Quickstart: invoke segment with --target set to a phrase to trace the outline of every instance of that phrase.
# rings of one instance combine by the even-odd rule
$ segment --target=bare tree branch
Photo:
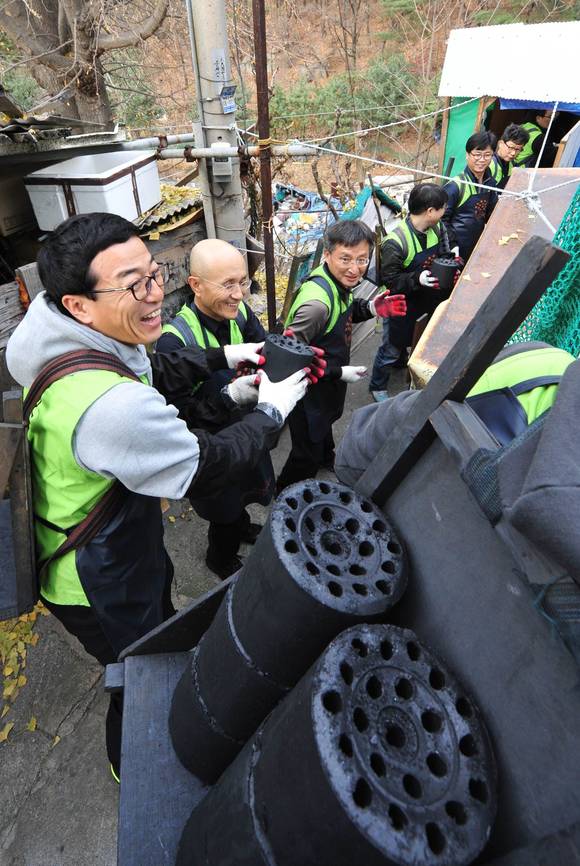
[[[151,15],[142,22],[136,28],[116,34],[100,34],[97,43],[97,51],[100,52],[117,48],[125,48],[136,45],[139,42],[147,39],[154,34],[163,21],[168,10],[169,0],[159,0],[156,7]]]

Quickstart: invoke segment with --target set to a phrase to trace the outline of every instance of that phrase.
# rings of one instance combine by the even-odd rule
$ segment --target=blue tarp
[[[506,99],[500,98],[500,107],[502,110],[515,109],[533,109],[548,110],[554,107],[554,102],[544,102],[525,100]],[[558,102],[558,111],[565,111],[577,114],[580,114],[580,103],[576,103]]]

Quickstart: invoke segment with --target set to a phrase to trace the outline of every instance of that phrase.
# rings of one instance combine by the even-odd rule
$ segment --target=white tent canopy
[[[530,101],[580,103],[580,80],[578,58],[580,46],[580,21],[562,23],[528,24],[514,24],[451,30],[438,95],[444,97],[463,96],[493,96]]]

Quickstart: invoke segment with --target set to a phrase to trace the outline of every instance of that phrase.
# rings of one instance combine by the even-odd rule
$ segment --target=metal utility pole
[[[196,143],[200,148],[214,144],[237,146],[233,93],[223,90],[232,86],[224,0],[185,0],[191,31],[192,53],[199,99],[200,123],[194,126],[199,137]],[[223,239],[242,249],[246,247],[243,204],[238,158],[219,155],[207,162],[207,179],[216,237]]]
[[[276,323],[276,308],[274,254],[272,224],[272,189],[270,135],[268,82],[265,15],[264,0],[252,0],[255,56],[258,120],[258,127],[260,154],[260,172],[262,195],[263,238],[265,257],[268,328],[272,332]]]

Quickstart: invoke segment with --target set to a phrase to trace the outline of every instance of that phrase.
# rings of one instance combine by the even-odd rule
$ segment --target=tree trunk
[[[31,65],[30,70],[37,83],[51,95],[63,94],[59,99],[44,106],[42,110],[50,113],[61,114],[67,117],[99,123],[108,126],[112,125],[113,117],[109,99],[105,86],[102,67],[100,59],[96,58],[93,64],[86,61],[77,64],[76,70],[65,77],[47,66]]]

